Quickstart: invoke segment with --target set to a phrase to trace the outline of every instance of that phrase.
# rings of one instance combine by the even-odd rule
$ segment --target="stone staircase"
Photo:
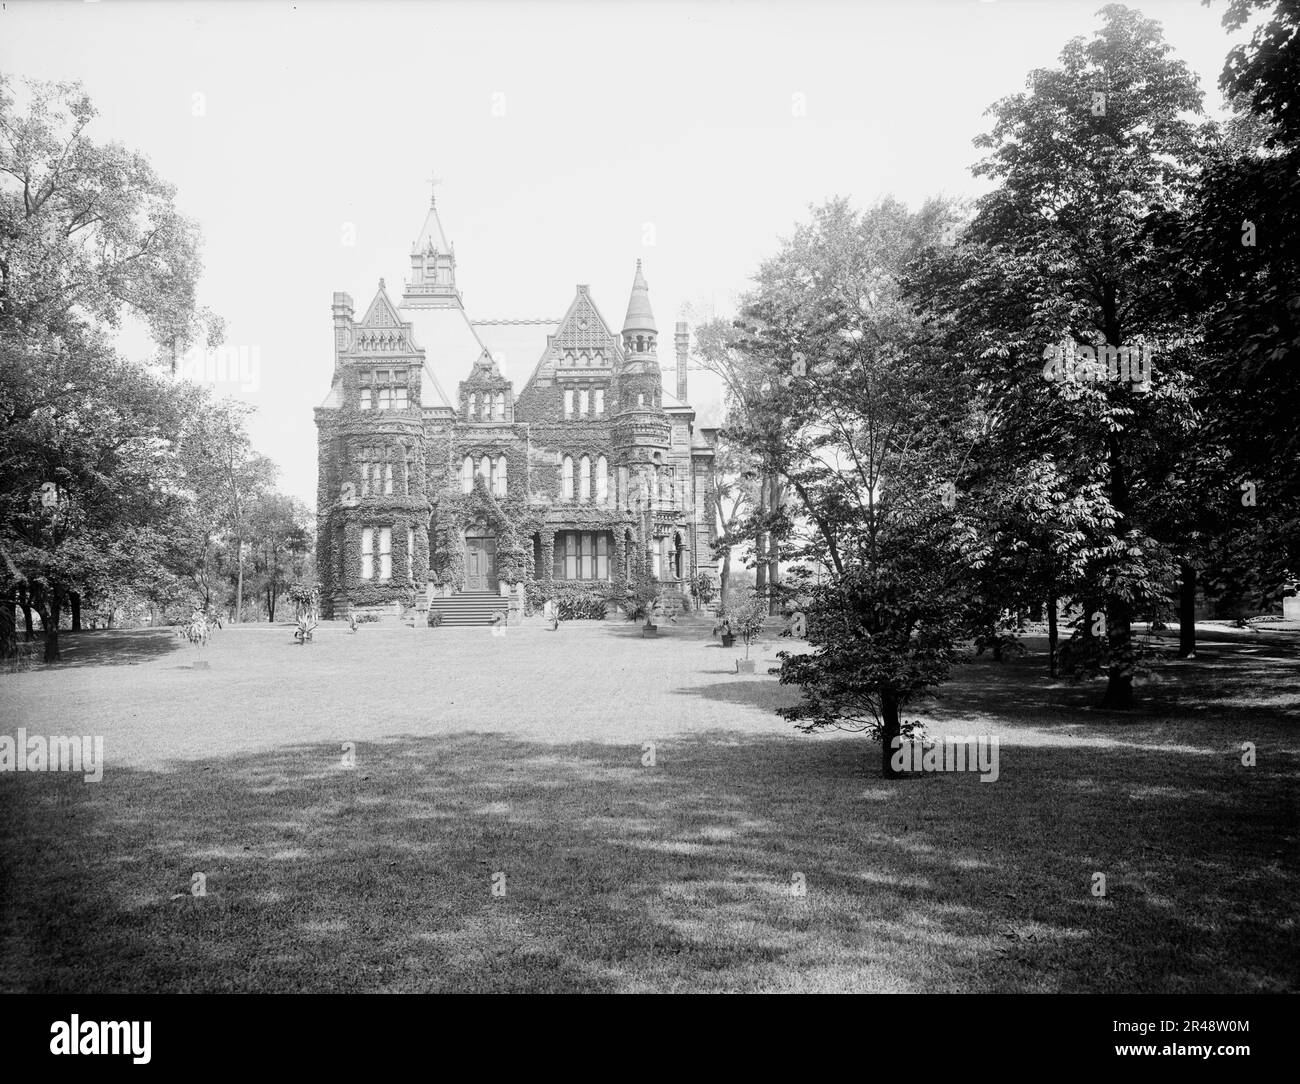
[[[509,600],[496,593],[486,592],[461,592],[451,597],[438,597],[430,600],[430,611],[442,614],[442,626],[479,626],[490,625],[493,614],[509,612]]]

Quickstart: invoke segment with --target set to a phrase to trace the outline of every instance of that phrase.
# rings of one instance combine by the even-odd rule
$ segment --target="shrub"
[[[443,621],[442,613],[437,610],[431,608],[428,612],[427,623],[428,627],[440,627]]]
[[[604,599],[592,593],[578,590],[561,590],[556,597],[560,619],[565,621],[574,620],[604,620],[606,616],[606,607]]]

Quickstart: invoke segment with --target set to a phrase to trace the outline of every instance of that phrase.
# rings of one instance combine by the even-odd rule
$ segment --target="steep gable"
[[[587,285],[578,285],[574,298],[555,333],[551,336],[526,385],[525,391],[537,383],[548,383],[553,379],[557,370],[569,368],[612,371],[621,359],[620,339],[611,330],[592,299]]]

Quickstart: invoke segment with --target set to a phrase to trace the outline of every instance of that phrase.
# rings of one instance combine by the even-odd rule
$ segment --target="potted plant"
[[[767,606],[762,598],[753,598],[728,615],[730,625],[743,640],[745,645],[745,658],[736,660],[736,673],[755,673],[755,661],[749,658],[749,649],[752,642],[760,634],[767,616]]]
[[[659,585],[647,576],[639,576],[627,586],[622,602],[629,621],[644,621],[642,636],[652,637],[658,634],[658,629],[653,620],[655,606],[659,598]]]

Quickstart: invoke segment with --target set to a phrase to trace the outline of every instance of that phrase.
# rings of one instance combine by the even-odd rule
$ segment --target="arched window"
[[[471,493],[473,486],[473,479],[474,465],[471,457],[467,456],[463,459],[461,474],[461,488],[464,493]]]
[[[482,456],[479,460],[477,466],[477,472],[483,479],[486,485],[490,490],[491,482],[491,461],[489,456]]]
[[[477,398],[475,393],[470,393],[467,400],[467,419],[472,421],[476,418]]]
[[[583,455],[580,460],[579,467],[580,474],[579,483],[579,499],[585,501],[591,498],[591,461],[589,456]]]
[[[496,496],[505,496],[507,491],[507,462],[506,457],[502,454],[497,457],[495,467],[495,475],[493,491]]]
[[[494,405],[495,416],[497,420],[505,420],[506,405],[504,392],[497,392],[495,396]]]
[[[482,401],[482,421],[490,421],[492,414],[492,398],[491,394],[485,392]]]
[[[562,463],[562,496],[566,499],[571,499],[574,493],[573,460],[571,456],[564,456]]]
[[[597,502],[601,504],[608,504],[608,468],[606,456],[601,455],[596,458],[595,493]]]
[[[589,391],[585,388],[579,391],[578,402],[578,412],[580,416],[587,416],[589,409]]]

